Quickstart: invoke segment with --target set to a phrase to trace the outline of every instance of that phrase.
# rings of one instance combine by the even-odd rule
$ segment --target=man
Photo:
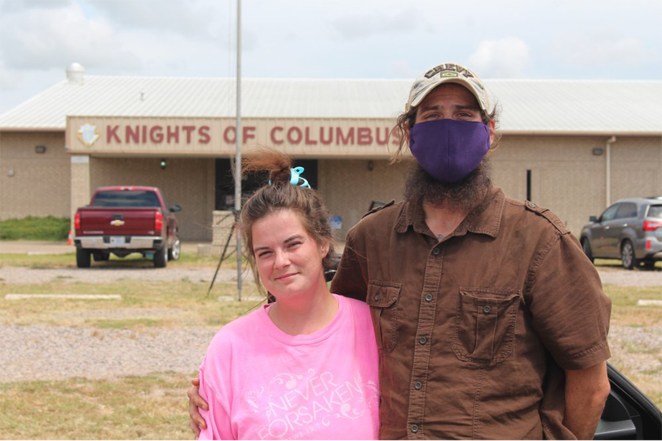
[[[404,113],[397,119],[402,141],[397,154],[401,155],[407,143],[416,162],[406,182],[404,202],[387,206],[369,214],[350,230],[337,274],[332,281],[331,291],[363,300],[370,304],[380,352],[380,438],[482,438],[497,439],[570,438],[591,439],[610,389],[606,369],[610,301],[602,292],[599,277],[574,237],[554,214],[529,202],[512,201],[491,184],[486,156],[495,146],[495,111],[484,85],[474,73],[457,64],[442,64],[432,69],[413,84]]]

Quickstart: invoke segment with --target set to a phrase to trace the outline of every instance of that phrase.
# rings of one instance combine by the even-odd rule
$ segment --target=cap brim
[[[431,91],[442,84],[451,83],[462,85],[470,91],[475,98],[481,110],[487,112],[486,103],[482,100],[478,91],[472,83],[464,79],[456,77],[448,77],[446,78],[440,78],[435,81],[430,83],[418,93],[416,97],[409,103],[409,107],[417,107]]]

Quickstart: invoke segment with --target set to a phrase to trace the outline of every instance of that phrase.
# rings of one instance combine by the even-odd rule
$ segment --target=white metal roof
[[[625,134],[662,135],[662,81],[484,80],[501,110],[499,128],[504,133],[597,134]],[[64,80],[0,116],[0,130],[64,130],[67,116],[235,117],[235,79],[209,78],[178,78],[82,75],[82,82]],[[242,116],[261,118],[394,118],[403,108],[412,80],[336,79],[242,79]]]

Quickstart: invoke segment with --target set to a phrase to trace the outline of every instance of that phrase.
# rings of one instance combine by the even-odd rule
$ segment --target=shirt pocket
[[[459,360],[483,366],[493,366],[502,362],[512,355],[514,345],[515,327],[520,301],[519,292],[512,291],[497,291],[484,289],[466,290],[460,289],[457,310],[455,317],[455,332],[453,336],[452,350]]]
[[[401,290],[401,285],[383,282],[373,281],[368,284],[367,302],[371,308],[372,319],[375,330],[378,346],[382,351],[391,352],[396,347],[399,337],[400,320],[401,320],[398,302]]]

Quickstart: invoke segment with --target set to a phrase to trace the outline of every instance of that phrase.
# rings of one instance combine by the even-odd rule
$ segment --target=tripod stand
[[[230,257],[237,250],[231,251],[228,255],[227,253],[230,242],[232,238],[235,233],[236,227],[238,223],[237,219],[237,214],[233,212],[223,217],[219,222],[221,223],[231,216],[235,216],[235,221],[229,231],[221,254],[213,277],[207,292],[207,298],[209,297],[212,289],[221,267],[223,261]]]

